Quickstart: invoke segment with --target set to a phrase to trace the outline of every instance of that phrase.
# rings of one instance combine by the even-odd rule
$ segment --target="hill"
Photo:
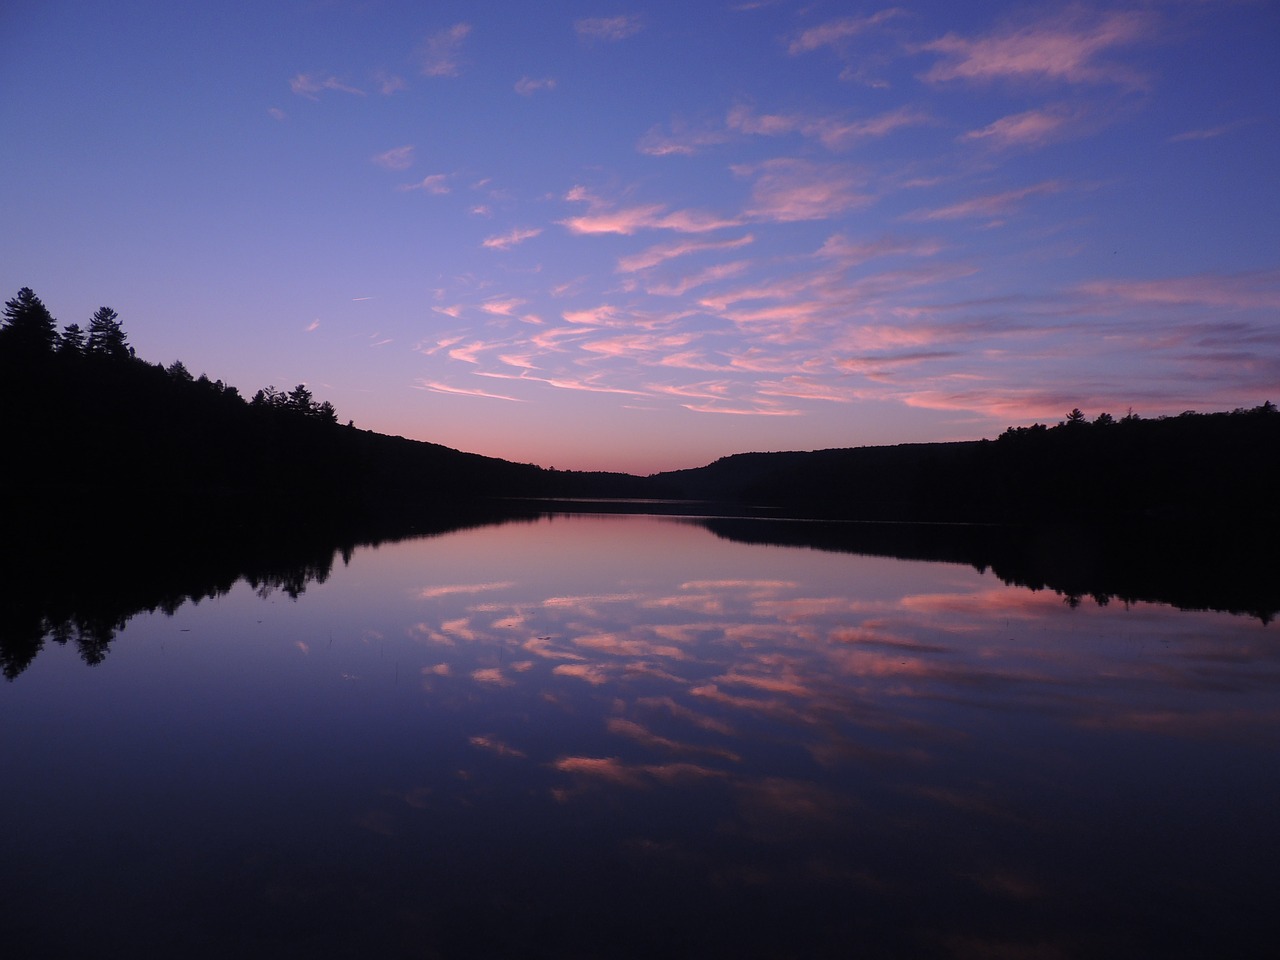
[[[185,534],[237,538],[261,530],[328,530],[337,535],[373,527],[407,529],[437,520],[483,497],[640,496],[652,486],[647,480],[623,475],[554,471],[340,424],[331,404],[316,401],[304,384],[286,393],[267,386],[248,399],[219,380],[193,376],[180,361],[165,368],[136,358],[113,311],[103,307],[95,316],[87,339],[74,323],[59,333],[38,298],[27,288],[7,305],[0,329],[0,437],[7,465],[0,472],[0,503],[4,503],[9,537],[47,538],[120,535],[162,540]]]
[[[802,452],[737,454],[700,468],[658,474],[654,478],[677,496],[727,500],[792,515],[866,520],[1104,524],[1136,520],[1172,522],[1280,524],[1280,415],[1270,402],[1253,409],[1150,419],[1129,416],[1117,421],[1103,414],[1091,423],[1076,411],[1059,425],[1011,428],[995,440],[852,448]]]

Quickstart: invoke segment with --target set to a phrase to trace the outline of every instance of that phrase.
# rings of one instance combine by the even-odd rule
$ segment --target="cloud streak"
[[[575,21],[574,29],[580,39],[590,42],[616,42],[634,36],[642,30],[643,24],[639,15],[616,15],[604,17],[585,18]]]
[[[922,76],[928,83],[1010,81],[1044,81],[1073,84],[1113,84],[1135,88],[1144,87],[1147,81],[1124,64],[1104,59],[1105,53],[1151,39],[1158,24],[1152,14],[1139,10],[1119,10],[1096,12],[1077,6],[1053,18],[1020,26],[1008,26],[985,36],[968,38],[952,33],[918,47],[921,51],[939,54],[941,59]]]

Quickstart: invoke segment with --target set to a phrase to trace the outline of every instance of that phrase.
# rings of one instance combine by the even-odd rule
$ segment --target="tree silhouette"
[[[25,353],[51,353],[57,340],[56,322],[46,307],[30,288],[22,287],[16,297],[6,302],[3,314],[4,322],[0,329],[0,342]]]
[[[103,305],[94,313],[90,322],[88,340],[88,351],[91,355],[100,356],[116,360],[127,360],[130,356],[127,340],[115,311]]]
[[[86,342],[84,333],[78,324],[72,323],[65,327],[57,342],[57,353],[76,356],[84,355],[86,348]]]
[[[1068,415],[1065,422],[1069,426],[1084,426],[1088,421],[1082,411],[1078,408],[1074,408]]]
[[[311,414],[313,404],[313,395],[304,384],[298,384],[288,395],[287,406],[293,411],[304,414]]]

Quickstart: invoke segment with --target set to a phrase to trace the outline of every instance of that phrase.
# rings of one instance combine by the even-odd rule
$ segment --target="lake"
[[[1280,931],[1274,900],[1280,856],[1280,633],[1264,618],[1026,589],[962,563],[927,562],[770,543],[766,522],[751,544],[686,518],[558,514],[354,549],[309,569],[224,583],[205,597],[122,618],[96,639],[55,634],[0,690],[0,950],[13,957],[648,957],[653,956],[1035,958],[1264,956]]]

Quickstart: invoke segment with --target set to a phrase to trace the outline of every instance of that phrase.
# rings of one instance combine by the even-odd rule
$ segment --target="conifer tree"
[[[87,350],[91,355],[100,356],[116,360],[127,360],[130,355],[126,336],[118,319],[118,314],[109,307],[103,306],[94,313],[90,321]]]
[[[3,313],[4,321],[0,328],[0,342],[24,353],[49,353],[53,351],[57,338],[56,322],[46,307],[30,288],[25,287],[20,289],[16,297],[6,302]]]
[[[72,323],[65,327],[57,342],[57,353],[77,356],[85,354],[86,349],[85,334],[78,324]]]

